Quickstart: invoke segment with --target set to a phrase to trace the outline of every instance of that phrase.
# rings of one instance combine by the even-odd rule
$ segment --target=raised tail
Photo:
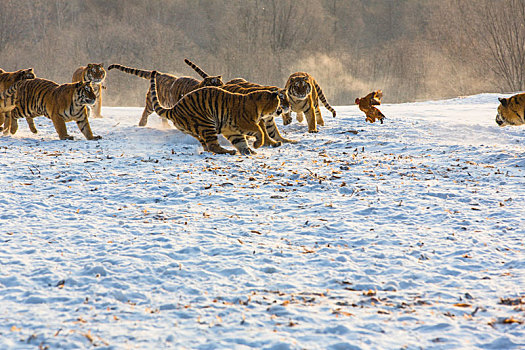
[[[199,67],[195,64],[189,60],[185,58],[184,61],[184,62],[197,72],[202,78],[206,78],[210,76]]]
[[[0,94],[0,113],[4,113],[8,112],[12,110],[16,107],[16,93],[18,88],[20,84],[24,82],[24,80],[22,80],[17,82],[7,89],[7,90]]]
[[[122,65],[116,64],[112,64],[108,67],[108,71],[113,69],[117,69],[126,73],[130,74],[146,79],[150,79],[151,77],[152,71],[136,69],[136,68],[127,67]]]
[[[320,100],[321,100],[324,106],[331,112],[332,112],[333,117],[336,117],[336,112],[330,104],[328,103],[320,86],[314,80],[315,87]]]
[[[151,72],[150,85],[151,99],[153,107],[155,111],[158,115],[162,117],[162,116],[167,117],[166,114],[170,111],[166,109],[161,106],[158,100],[156,82],[156,77],[158,73],[157,71],[153,71]]]

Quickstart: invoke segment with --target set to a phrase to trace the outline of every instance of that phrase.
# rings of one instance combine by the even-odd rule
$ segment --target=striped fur
[[[106,77],[106,72],[104,68],[102,63],[98,64],[93,64],[91,63],[86,66],[79,67],[73,74],[72,81],[73,83],[78,82],[91,82],[93,86],[97,99],[95,104],[93,107],[94,112],[91,117],[98,118],[102,118],[101,112],[102,100],[102,85]]]
[[[249,82],[242,78],[236,78],[227,82],[222,88],[227,91],[244,94],[259,90],[277,91],[279,93],[280,105],[280,110],[277,111],[276,115],[285,115],[288,111],[290,107],[290,103],[287,96],[286,91],[275,86],[266,86]],[[282,142],[296,143],[298,141],[284,138],[280,133],[275,122],[274,117],[272,117],[260,122],[261,128],[265,134],[265,146],[269,145],[272,146],[280,146]],[[209,75],[194,63],[187,59],[184,59],[185,63],[189,65],[193,69],[204,78]]]
[[[300,123],[303,119],[303,114],[305,114],[307,120],[309,132],[313,133],[318,132],[317,128],[317,124],[324,125],[324,121],[319,108],[319,98],[328,110],[332,112],[333,117],[336,117],[336,112],[328,103],[320,87],[312,76],[304,72],[292,73],[288,79],[285,88],[290,100],[291,110],[297,114],[297,119]],[[285,125],[291,123],[291,112],[288,112],[283,118]]]
[[[89,115],[87,106],[95,104],[96,96],[91,82],[80,82],[60,85],[52,81],[43,79],[36,78],[34,79],[20,81],[11,87],[0,96],[0,112],[11,111],[11,117],[5,120],[7,125],[3,133],[16,133],[18,127],[17,122],[17,118],[32,118],[43,115],[51,119],[61,140],[68,139],[74,139],[67,134],[66,122],[72,121],[76,122],[80,130],[88,140],[93,140],[100,139],[100,136],[94,136],[89,125],[88,116]]]
[[[15,83],[22,80],[29,79],[33,79],[36,77],[34,73],[33,68],[24,69],[13,72],[6,72],[0,69],[0,93],[5,91]],[[0,132],[3,128],[3,125],[6,117],[9,117],[9,112],[5,113],[0,113]]]
[[[497,109],[497,115],[495,121],[500,126],[516,126],[525,124],[525,93],[521,93],[512,96],[508,98],[498,98],[500,103]]]
[[[173,75],[164,73],[159,73],[157,76],[157,82],[158,96],[161,104],[166,107],[169,108],[173,107],[179,100],[183,96],[194,90],[207,86],[222,86],[223,84],[221,76],[208,76],[201,81],[190,77],[177,77]],[[146,79],[150,79],[152,71],[135,69],[117,64],[113,64],[108,67],[108,71],[113,69],[117,69],[124,72]],[[151,89],[149,89],[146,96],[146,105],[141,118],[139,122],[139,126],[146,126],[149,115],[153,113],[154,109],[152,104]]]
[[[274,86],[264,86],[246,82],[250,85],[244,85],[246,86],[234,84],[226,84],[220,88],[224,90],[242,94],[247,94],[256,91],[266,91],[277,92],[280,102],[280,106],[274,114],[260,121],[260,126],[264,133],[265,139],[264,146],[271,146],[275,147],[279,146],[283,143],[296,143],[297,141],[285,138],[281,135],[275,122],[275,117],[287,113],[291,107],[285,90]]]
[[[222,154],[235,154],[237,151],[225,149],[218,144],[218,134],[223,134],[242,155],[256,154],[247,144],[246,136],[255,136],[256,140],[254,144],[255,149],[259,147],[264,143],[264,135],[259,125],[259,121],[273,114],[279,107],[279,100],[277,92],[263,91],[257,91],[245,95],[229,92],[217,87],[206,87],[198,89],[184,96],[176,105],[169,109],[162,108],[157,97],[156,71],[151,73],[150,88],[154,109],[157,114],[171,120],[176,128],[198,139],[205,151]]]

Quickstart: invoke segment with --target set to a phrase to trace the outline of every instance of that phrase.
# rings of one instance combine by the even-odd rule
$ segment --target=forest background
[[[291,72],[306,71],[315,76],[332,105],[351,105],[356,97],[364,95],[373,89],[384,89],[384,102],[403,102],[468,95],[483,92],[512,92],[525,90],[525,0],[211,0],[44,0],[1,0],[0,5],[0,68],[9,71],[30,67],[34,68],[37,76],[62,83],[70,82],[74,69],[88,63],[117,63],[143,69],[155,69],[181,76],[197,76],[182,60],[188,57],[210,74],[223,76],[225,81],[237,77],[264,84],[283,86]],[[108,74],[105,104],[116,106],[143,106],[147,82],[113,70]]]

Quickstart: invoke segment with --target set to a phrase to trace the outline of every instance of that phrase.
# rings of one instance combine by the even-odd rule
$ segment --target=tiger
[[[37,76],[35,76],[33,68],[24,69],[18,70],[14,72],[7,72],[1,69],[0,70],[0,94],[6,90],[10,87],[15,83],[21,80],[29,79],[33,79]],[[6,113],[0,113],[0,131],[3,131],[3,126],[6,116],[9,117]]]
[[[97,96],[96,102],[93,108],[94,112],[92,117],[97,118],[102,118],[101,112],[102,100],[102,93],[101,91],[104,87],[102,85],[106,77],[106,72],[103,67],[103,63],[98,64],[90,63],[88,65],[77,68],[73,74],[72,81],[73,83],[78,82],[83,82],[88,81],[92,82],[93,87]]]
[[[226,84],[221,87],[225,91],[243,94],[247,94],[256,91],[264,91],[277,92],[280,102],[280,107],[277,109],[275,114],[266,118],[261,120],[259,124],[264,134],[264,142],[263,146],[268,146],[277,147],[282,145],[282,143],[297,143],[297,141],[295,140],[284,138],[280,133],[275,122],[274,117],[288,112],[290,108],[289,100],[284,90],[277,87],[271,86],[245,87],[234,84]]]
[[[331,112],[333,117],[336,117],[336,112],[327,101],[321,88],[315,80],[310,74],[303,72],[297,72],[290,75],[285,86],[285,89],[289,98],[292,111],[296,113],[296,117],[299,122],[303,122],[303,114],[306,114],[306,118],[308,125],[308,131],[311,133],[318,133],[317,124],[323,126],[324,122],[319,107],[319,99],[323,102],[324,106]],[[282,117],[285,125],[289,124],[292,120],[290,111]]]
[[[495,120],[497,124],[501,127],[509,125],[514,126],[525,125],[525,93],[524,93],[514,95],[509,98],[498,98],[500,104],[497,109],[497,115]]]
[[[16,132],[18,128],[17,119],[25,117],[30,118],[43,115],[51,119],[61,140],[72,140],[73,136],[68,135],[65,122],[75,121],[83,135],[89,140],[98,140],[102,137],[93,135],[88,119],[89,114],[88,107],[96,102],[96,94],[91,82],[79,82],[60,85],[50,80],[36,78],[17,82],[0,95],[0,112],[11,112],[10,118],[5,119],[7,124],[4,130],[4,134]]]
[[[355,102],[359,107],[359,109],[365,113],[366,117],[366,121],[373,123],[378,119],[382,125],[385,117],[381,111],[373,106],[381,104],[382,93],[381,89],[370,93],[364,97],[360,98],[356,98]]]
[[[201,81],[190,77],[177,77],[173,75],[165,73],[158,73],[158,94],[160,102],[165,107],[170,108],[174,106],[179,100],[183,96],[194,90],[198,89],[205,86],[222,86],[223,84],[221,76],[209,76]],[[108,71],[113,69],[117,69],[130,74],[146,79],[150,79],[152,71],[147,70],[143,70],[127,67],[117,64],[113,64],[108,67]],[[154,110],[152,105],[151,90],[150,88],[146,95],[146,105],[139,122],[139,126],[146,126],[149,115],[153,113]]]
[[[204,87],[193,91],[184,96],[181,100],[170,109],[161,107],[157,94],[157,86],[156,82],[157,72],[153,70],[150,81],[150,88],[154,110],[158,115],[171,120],[175,127],[199,140],[204,150],[213,153],[234,155],[237,151],[226,149],[219,145],[218,134],[223,134],[242,155],[257,154],[247,144],[246,136],[255,136],[254,149],[259,148],[264,142],[264,135],[259,125],[259,121],[272,115],[279,107],[279,98],[277,92],[263,91],[257,91],[244,95],[226,91],[219,87]]]
[[[290,107],[290,103],[285,90],[274,86],[265,86],[258,84],[249,82],[242,78],[235,78],[225,83],[221,88],[227,91],[244,94],[259,90],[278,91],[280,102],[280,108],[275,115],[282,115],[288,112]],[[273,118],[268,118],[264,120],[261,120],[260,125],[265,137],[265,141],[264,146],[271,146],[275,147],[279,146],[283,143],[295,143],[298,141],[285,138],[281,135]],[[184,61],[202,77],[205,78],[210,76],[194,63],[186,58]]]

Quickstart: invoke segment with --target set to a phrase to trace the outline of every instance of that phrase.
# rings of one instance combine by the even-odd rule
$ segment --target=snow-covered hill
[[[86,142],[73,122],[67,125],[75,141],[59,141],[49,119],[38,118],[39,135],[32,135],[22,121],[18,135],[0,138],[0,349],[64,348],[135,349],[183,348],[220,349],[380,349],[525,348],[525,254],[525,128],[499,128],[495,122],[497,95],[486,94],[459,99],[380,106],[387,118],[385,124],[365,124],[363,115],[355,106],[337,107],[338,117],[333,120],[324,109],[326,125],[318,134],[308,134],[306,125],[295,122],[280,129],[299,144],[260,149],[254,157],[204,154],[196,140],[174,129],[163,129],[157,115],[152,115],[147,128],[136,127],[142,108],[103,108],[104,119],[91,120],[93,131],[104,139]]]

